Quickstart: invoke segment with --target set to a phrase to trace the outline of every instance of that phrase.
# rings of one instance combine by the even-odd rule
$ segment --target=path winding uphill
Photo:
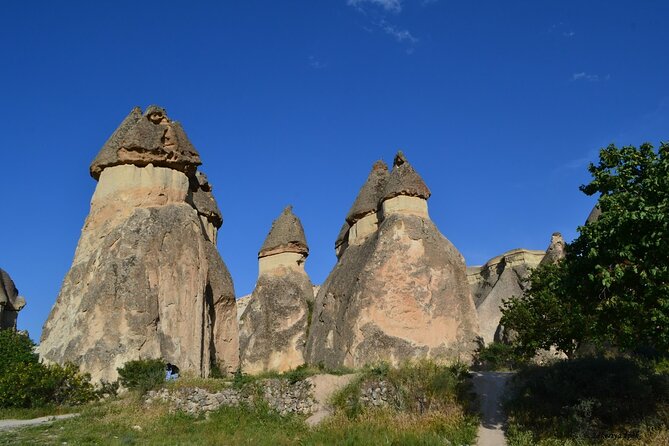
[[[504,446],[507,444],[503,429],[506,418],[502,408],[502,398],[506,384],[512,375],[512,372],[475,372],[473,375],[473,383],[481,405],[482,420],[478,432],[477,446]]]
[[[42,417],[33,419],[21,420],[8,419],[6,420],[0,420],[0,430],[4,430],[36,425],[50,423],[59,420],[66,419],[74,417],[79,416],[78,412],[73,414],[55,415]]]

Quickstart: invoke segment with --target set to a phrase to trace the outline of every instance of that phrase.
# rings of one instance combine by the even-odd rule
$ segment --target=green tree
[[[566,257],[556,265],[540,267],[530,275],[532,286],[523,298],[515,298],[504,304],[502,324],[517,333],[516,344],[527,353],[553,345],[572,356],[582,341],[611,344],[624,349],[651,348],[663,356],[669,355],[669,144],[661,144],[656,152],[650,144],[643,144],[638,149],[630,146],[618,148],[613,145],[601,150],[599,164],[588,166],[593,180],[579,189],[588,195],[599,195],[598,205],[602,213],[598,219],[578,228],[579,236],[566,248]]]

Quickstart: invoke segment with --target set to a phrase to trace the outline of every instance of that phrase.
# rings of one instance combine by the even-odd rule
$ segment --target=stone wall
[[[267,403],[269,407],[282,415],[291,414],[310,414],[315,411],[317,405],[313,395],[312,384],[307,380],[299,381],[292,383],[284,379],[269,379],[256,383],[248,384],[240,389],[231,387],[218,391],[211,391],[196,387],[188,387],[173,389],[164,388],[159,390],[148,392],[145,398],[147,404],[158,401],[167,402],[173,410],[182,411],[192,415],[197,415],[216,410],[223,406],[234,407],[246,404],[251,405],[261,400]]]

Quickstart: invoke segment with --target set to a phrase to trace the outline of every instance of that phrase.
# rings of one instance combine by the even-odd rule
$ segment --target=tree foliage
[[[601,150],[599,164],[588,166],[593,180],[579,189],[588,195],[598,195],[599,218],[579,228],[579,236],[566,248],[566,257],[556,265],[541,266],[530,275],[531,287],[524,297],[507,302],[503,309],[502,325],[517,332],[517,345],[528,352],[554,345],[571,356],[582,341],[613,345],[623,349],[651,348],[658,353],[666,356],[669,352],[669,144],[662,144],[656,152],[649,143],[639,146],[618,148],[613,145]]]

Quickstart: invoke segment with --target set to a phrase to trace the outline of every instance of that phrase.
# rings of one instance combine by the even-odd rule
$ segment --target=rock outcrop
[[[477,315],[467,282],[464,259],[454,246],[441,234],[428,215],[427,202],[431,192],[400,151],[395,159],[393,170],[389,175],[384,163],[376,163],[347,217],[348,242],[338,241],[339,260],[317,294],[306,352],[308,362],[333,367],[343,366],[356,367],[383,360],[395,364],[407,359],[422,357],[450,360],[457,359],[469,361],[475,346],[474,340],[478,333]]]
[[[26,302],[24,297],[20,296],[19,292],[9,274],[0,268],[0,329],[17,329],[17,320],[19,311],[25,306]]]
[[[503,328],[500,324],[502,313],[500,308],[505,300],[515,297],[522,297],[530,285],[527,279],[532,269],[542,264],[553,263],[564,257],[565,243],[560,233],[554,233],[551,238],[551,243],[546,251],[519,249],[514,249],[492,259],[482,266],[467,267],[467,276],[477,310],[480,326],[481,336],[485,343],[498,342],[503,342],[506,335]]]
[[[545,251],[520,249],[514,249],[492,259],[482,266],[467,267],[467,275],[478,314],[480,329],[480,334],[486,344],[495,341],[500,341],[504,331],[500,328],[501,311],[500,307],[504,301],[514,296],[521,297],[528,286],[526,280],[532,268],[537,267],[545,255]]]
[[[181,371],[207,377],[213,367],[220,367],[224,373],[234,371],[238,365],[238,337],[234,291],[231,277],[215,246],[216,232],[222,220],[206,178],[195,173],[201,159],[179,124],[169,119],[162,108],[151,106],[144,114],[136,107],[105,144],[91,166],[91,174],[98,182],[70,270],[67,274],[56,302],[43,328],[39,354],[46,360],[60,363],[73,362],[96,380],[114,380],[117,376],[116,369],[131,359],[161,358],[179,367]]]
[[[275,221],[259,253],[259,275],[256,286],[240,319],[240,355],[243,371],[253,374],[268,371],[283,372],[304,364],[304,350],[309,319],[309,303],[313,302],[313,288],[310,280],[304,269],[304,264],[309,251],[301,222],[293,213],[291,207],[287,207]]]

